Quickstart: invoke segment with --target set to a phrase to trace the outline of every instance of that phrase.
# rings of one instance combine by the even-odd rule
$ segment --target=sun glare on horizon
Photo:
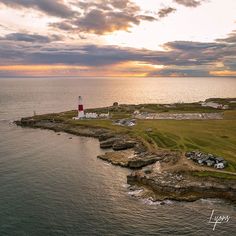
[[[221,1],[215,0],[151,0],[147,1],[139,0],[107,0],[85,1],[79,0],[65,1],[61,0],[49,1],[10,1],[0,0],[0,30],[1,34],[0,41],[0,77],[31,75],[35,76],[40,75],[56,75],[61,74],[71,76],[126,76],[197,76],[236,76],[236,60],[235,56],[236,40],[236,2],[232,0]]]

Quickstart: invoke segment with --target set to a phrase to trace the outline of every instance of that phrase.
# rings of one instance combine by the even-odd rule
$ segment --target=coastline
[[[15,123],[20,126],[25,127],[47,129],[57,132],[64,132],[79,136],[91,137],[99,139],[100,147],[104,149],[113,148],[113,151],[107,152],[103,155],[98,156],[98,158],[116,165],[132,169],[132,173],[127,176],[127,183],[131,185],[136,185],[141,186],[150,190],[152,198],[156,201],[170,200],[185,201],[194,201],[203,198],[221,198],[236,203],[236,182],[235,184],[236,175],[232,172],[232,178],[217,178],[210,176],[200,176],[195,174],[202,171],[216,172],[210,168],[195,165],[185,158],[182,152],[159,148],[155,147],[150,149],[139,137],[135,137],[127,132],[119,132],[107,128],[96,126],[90,126],[87,122],[86,125],[77,124],[76,126],[66,122],[49,118],[45,114],[36,118],[34,117],[23,118]],[[216,171],[222,173],[227,173],[227,171]]]

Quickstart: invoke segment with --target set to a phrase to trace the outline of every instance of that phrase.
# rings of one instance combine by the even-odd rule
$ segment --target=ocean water
[[[154,203],[149,199],[138,199],[138,191],[131,192],[127,187],[126,177],[130,170],[107,164],[95,157],[102,152],[96,139],[79,137],[63,133],[59,135],[51,131],[17,127],[11,122],[21,117],[33,115],[34,110],[38,114],[67,110],[76,108],[78,95],[83,95],[85,107],[93,107],[109,105],[116,101],[122,103],[165,103],[182,101],[187,102],[203,100],[210,97],[236,97],[236,78],[126,78],[17,78],[0,79],[0,236],[49,235],[173,235],[235,235],[236,229],[236,206],[217,199],[213,200],[203,199],[192,203],[176,202],[168,202],[164,205]],[[212,210],[214,210],[214,215],[230,216],[229,222],[217,225],[213,232],[213,224],[208,223]]]

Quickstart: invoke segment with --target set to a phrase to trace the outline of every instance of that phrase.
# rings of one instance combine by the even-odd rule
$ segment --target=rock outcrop
[[[116,135],[110,132],[107,133],[104,133],[100,135],[99,136],[98,138],[100,142],[104,141],[108,139],[116,137],[114,136]]]
[[[115,143],[117,142],[121,142],[121,138],[115,137],[111,137],[113,138],[110,138],[106,140],[100,142],[100,148],[106,149],[107,148],[112,148]]]
[[[156,197],[156,200],[163,200],[168,199],[192,201],[201,198],[224,198],[236,202],[236,184],[235,180],[209,177],[200,177],[191,175],[192,166],[189,167],[187,162],[190,161],[183,157],[182,162],[181,161],[181,154],[179,153],[166,150],[156,150],[152,153],[148,152],[146,147],[143,142],[138,139],[121,133],[117,134],[110,130],[105,128],[101,128],[78,125],[72,125],[72,124],[52,119],[34,119],[34,117],[28,117],[15,122],[18,125],[26,127],[49,129],[58,132],[66,132],[74,135],[98,138],[99,139],[101,148],[111,148],[116,151],[107,152],[103,155],[99,155],[98,158],[123,167],[127,167],[133,169],[137,169],[127,176],[127,182],[132,185],[142,185],[152,190]]]
[[[134,150],[130,149],[130,150],[121,151],[111,152],[106,152],[105,154],[101,155],[98,156],[98,158],[109,162],[115,165],[119,165],[123,167],[127,167],[132,169],[136,169],[141,168],[148,165],[152,164],[158,161],[163,159],[164,157],[159,156],[155,155],[145,154],[147,155],[140,155],[135,153]]]
[[[98,138],[100,136],[105,133],[108,133],[109,130],[103,128],[99,128],[82,126],[73,126],[69,124],[61,122],[57,122],[52,119],[39,119],[37,120],[33,118],[29,117],[30,118],[23,118],[19,121],[15,121],[16,124],[23,127],[37,128],[46,129],[52,130],[56,132],[65,132],[79,136],[90,137]]]
[[[153,171],[150,167],[142,170],[137,171],[133,171],[130,175],[127,176],[127,183],[132,185],[135,184],[144,186],[150,188],[155,194],[155,199],[160,201],[168,199],[173,200],[195,201],[201,198],[221,198],[235,202],[236,202],[236,184],[234,180],[225,182],[220,179],[212,178],[204,179],[206,178],[194,177],[186,173],[170,173],[165,171],[163,172]]]
[[[104,149],[111,148],[115,151],[117,151],[129,149],[133,148],[139,143],[135,140],[132,140],[129,138],[125,136],[120,135],[116,135],[110,133],[99,135],[100,147]]]
[[[131,148],[134,148],[137,142],[133,140],[120,140],[122,141],[117,141],[113,144],[112,148],[114,148],[112,149],[116,151],[120,150],[123,150]]]

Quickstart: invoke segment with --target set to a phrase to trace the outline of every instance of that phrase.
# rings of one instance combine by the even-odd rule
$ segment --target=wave
[[[157,201],[153,200],[150,196],[150,198],[142,199],[142,201],[144,204],[151,205],[169,205],[174,204],[174,201],[169,200]]]
[[[145,190],[141,189],[137,189],[139,190],[133,190],[128,192],[129,195],[134,196],[140,196],[140,192],[141,193]]]
[[[202,203],[212,204],[212,205],[216,204],[220,204],[224,202],[224,200],[215,198],[202,198],[197,201],[200,201]]]

